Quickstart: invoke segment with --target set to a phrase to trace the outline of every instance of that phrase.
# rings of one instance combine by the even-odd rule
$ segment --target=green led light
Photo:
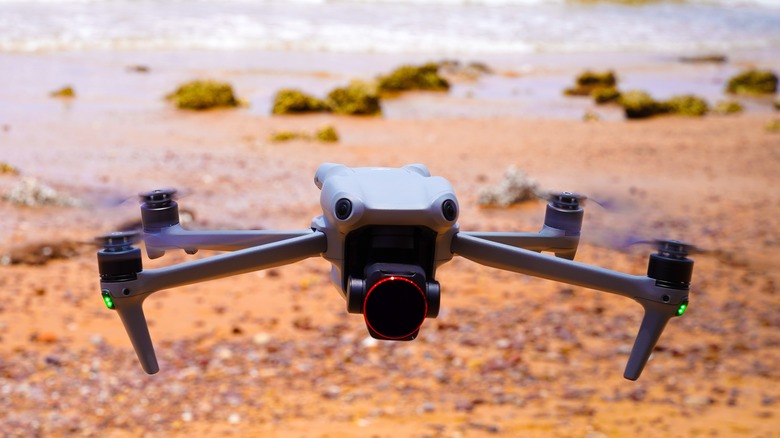
[[[684,314],[688,306],[688,304],[689,303],[685,302],[681,304],[680,305],[677,310],[677,315],[680,316]]]
[[[114,304],[109,292],[107,291],[103,291],[102,294],[103,299],[105,304],[108,309],[114,309]]]

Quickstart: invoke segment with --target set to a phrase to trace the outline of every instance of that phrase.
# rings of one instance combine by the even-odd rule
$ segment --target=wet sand
[[[21,175],[0,175],[0,190],[4,192],[24,177],[34,177],[84,202],[84,207],[19,207],[0,200],[0,254],[22,254],[27,245],[79,242],[139,219],[134,193],[159,187],[177,187],[182,193],[181,208],[193,212],[192,228],[305,228],[320,211],[312,173],[321,162],[389,166],[420,162],[451,181],[461,205],[460,229],[535,231],[541,226],[545,204],[539,201],[508,209],[480,209],[476,202],[479,189],[497,183],[509,164],[517,165],[546,188],[584,192],[612,208],[588,204],[578,261],[639,275],[646,271],[647,247],[616,251],[611,247],[629,237],[672,237],[696,243],[705,253],[697,255],[689,312],[669,324],[645,372],[637,383],[623,380],[622,372],[641,317],[641,307],[620,297],[485,268],[457,258],[437,272],[443,291],[443,313],[423,325],[419,338],[411,343],[370,342],[361,316],[347,314],[343,300],[328,281],[329,264],[319,260],[156,293],[145,306],[162,371],[155,376],[143,374],[117,316],[101,304],[94,249],[82,244],[76,256],[40,265],[0,265],[0,404],[2,431],[10,436],[269,435],[316,436],[777,436],[779,392],[778,243],[780,196],[776,191],[780,136],[763,128],[778,116],[766,111],[699,119],[668,117],[636,122],[581,122],[578,117],[438,117],[420,115],[362,119],[334,116],[268,117],[255,108],[186,114],[169,108],[158,96],[195,71],[210,72],[210,65],[167,73],[153,67],[149,75],[117,71],[124,99],[107,92],[111,77],[95,77],[70,104],[44,96],[60,82],[39,83],[41,98],[29,99],[31,84],[1,91],[20,110],[0,113],[0,159],[19,167]],[[336,145],[307,141],[269,142],[271,133],[290,129],[311,132],[327,123],[334,126],[342,138]],[[398,108],[416,108],[420,102],[458,100],[457,96],[420,94],[404,97]],[[144,264],[145,270],[211,255],[203,251],[192,257],[178,252]],[[261,101],[273,86],[254,79],[256,88],[244,86],[239,93]],[[345,76],[308,72],[302,76],[322,87]],[[120,70],[131,62],[124,58],[100,68]],[[473,98],[463,107],[495,104],[489,99]],[[249,80],[246,72],[225,79]]]

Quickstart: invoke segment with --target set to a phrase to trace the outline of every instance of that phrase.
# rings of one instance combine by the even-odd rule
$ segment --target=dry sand
[[[20,207],[0,200],[0,251],[6,262],[25,258],[36,263],[39,251],[72,242],[63,258],[38,264],[0,265],[0,434],[11,436],[220,436],[725,436],[780,436],[780,325],[779,264],[780,196],[777,191],[780,135],[763,129],[775,117],[767,113],[697,119],[670,117],[638,122],[594,122],[517,118],[435,119],[350,118],[333,116],[267,117],[243,109],[186,114],[159,104],[159,108],[130,111],[53,108],[39,117],[8,117],[0,134],[1,159],[19,167],[22,175],[0,175],[2,192],[29,175],[85,202],[82,207]],[[644,274],[649,248],[612,249],[627,237],[671,237],[696,243],[705,252],[697,256],[689,312],[671,322],[639,381],[623,380],[622,372],[641,317],[641,307],[623,298],[486,268],[458,258],[437,272],[444,293],[440,317],[426,321],[418,339],[410,343],[372,342],[359,315],[347,315],[344,302],[328,281],[329,264],[317,258],[294,265],[161,292],[147,300],[145,308],[162,370],[152,377],[143,374],[117,316],[102,305],[94,249],[77,243],[139,219],[134,193],[172,185],[184,193],[179,205],[194,214],[193,228],[306,228],[318,211],[318,192],[311,179],[322,161],[357,166],[397,166],[420,161],[452,183],[462,205],[460,229],[534,231],[542,225],[543,201],[508,209],[480,209],[476,202],[479,189],[498,182],[509,164],[522,168],[544,188],[582,191],[613,208],[587,205],[583,240],[576,260],[634,274]],[[326,123],[335,126],[342,140],[334,145],[302,140],[272,144],[268,136],[280,130],[313,131]],[[147,269],[211,255],[203,252],[191,257],[177,252],[144,264]]]

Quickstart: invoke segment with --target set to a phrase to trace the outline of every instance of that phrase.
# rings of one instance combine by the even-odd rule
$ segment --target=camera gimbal
[[[314,218],[310,228],[292,231],[192,231],[181,228],[173,190],[157,190],[141,194],[141,212],[145,245],[149,258],[162,257],[167,250],[182,249],[190,255],[202,249],[230,252],[155,270],[143,271],[140,248],[134,247],[134,232],[111,233],[98,238],[104,248],[97,253],[103,298],[107,307],[118,312],[144,371],[154,375],[159,369],[142,306],[146,297],[160,290],[280,266],[321,255],[332,264],[331,279],[346,300],[347,312],[363,314],[370,336],[385,340],[414,340],[426,318],[435,318],[439,312],[441,289],[435,278],[436,269],[458,255],[483,265],[616,294],[634,299],[643,306],[645,313],[623,376],[631,380],[637,380],[669,319],[685,313],[694,262],[687,257],[690,246],[679,241],[658,241],[658,253],[650,255],[647,276],[630,275],[572,261],[577,250],[584,213],[580,196],[566,191],[550,197],[542,229],[537,233],[459,231],[458,221],[459,205],[450,183],[442,177],[431,176],[425,165],[417,164],[396,168],[352,168],[327,162],[318,168],[313,182],[321,189],[322,215]],[[555,253],[555,257],[539,253],[543,251]]]

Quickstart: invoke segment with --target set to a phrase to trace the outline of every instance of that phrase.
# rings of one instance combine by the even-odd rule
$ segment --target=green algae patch
[[[334,89],[328,95],[327,100],[327,104],[334,113],[348,115],[380,115],[381,111],[380,100],[376,86],[360,81],[353,81],[348,86]]]
[[[8,163],[4,162],[0,162],[0,174],[7,175],[13,175],[15,176],[20,174],[20,172],[18,168]]]
[[[767,132],[776,133],[780,132],[780,119],[776,119],[778,120],[773,120],[769,122],[765,125],[765,129]]]
[[[282,131],[271,134],[270,141],[277,143],[281,142],[285,142],[297,139],[309,140],[309,135],[300,132],[290,131]]]
[[[778,77],[773,72],[766,70],[749,70],[734,76],[727,83],[726,91],[733,94],[749,94],[753,95],[760,94],[773,94],[777,92],[778,82]]]
[[[665,113],[667,108],[661,103],[655,100],[647,93],[643,91],[633,90],[621,94],[619,101],[624,110],[626,118],[631,119],[637,119],[646,118]]]
[[[333,126],[328,125],[328,126],[323,127],[317,131],[315,135],[317,139],[322,142],[331,143],[339,142],[339,138],[338,134]]]
[[[601,118],[598,114],[592,111],[586,111],[583,115],[582,120],[585,122],[598,122],[602,119]]]
[[[682,95],[680,96],[676,96],[663,103],[666,111],[670,113],[692,117],[700,117],[704,115],[709,111],[709,107],[706,101],[698,96],[690,95]]]
[[[613,87],[609,87],[607,88],[599,88],[592,91],[591,96],[596,104],[605,104],[609,103],[618,102],[621,95],[620,91]]]
[[[407,91],[449,91],[450,85],[448,81],[438,74],[439,64],[435,63],[427,63],[419,66],[409,65],[404,65],[398,68],[388,75],[379,77],[377,81],[377,88],[380,93],[397,93]]]
[[[323,101],[295,89],[283,89],[278,91],[274,99],[272,114],[294,114],[329,111],[329,106]]]
[[[165,97],[174,103],[178,109],[201,110],[205,110],[216,108],[235,107],[239,105],[239,101],[235,96],[231,85],[227,83],[208,80],[195,80],[182,85],[175,91]]]
[[[65,86],[61,88],[50,93],[50,97],[63,98],[73,98],[76,96],[75,91],[72,86]]]
[[[286,142],[294,140],[300,140],[309,141],[316,140],[321,142],[330,143],[338,142],[339,138],[338,134],[333,126],[328,125],[321,128],[311,135],[309,133],[297,131],[283,131],[272,133],[269,139],[272,142],[277,143]]]
[[[587,70],[578,76],[575,81],[575,86],[564,90],[564,94],[570,96],[589,96],[596,90],[606,88],[615,88],[617,84],[617,76],[611,71],[596,72],[596,71]]]
[[[722,115],[737,114],[743,112],[744,108],[739,102],[731,100],[725,101],[718,102],[715,106],[712,111],[713,113]]]
[[[717,54],[706,54],[702,55],[684,56],[678,58],[680,62],[687,63],[693,63],[698,64],[707,63],[711,63],[720,64],[725,63],[729,60],[725,55]]]
[[[618,102],[624,109],[626,118],[631,119],[638,119],[651,117],[665,114],[669,114],[693,117],[699,117],[705,115],[709,110],[709,106],[705,100],[700,97],[693,95],[685,95],[675,96],[666,101],[660,101],[653,99],[647,92],[635,90],[627,92],[621,94]]]

